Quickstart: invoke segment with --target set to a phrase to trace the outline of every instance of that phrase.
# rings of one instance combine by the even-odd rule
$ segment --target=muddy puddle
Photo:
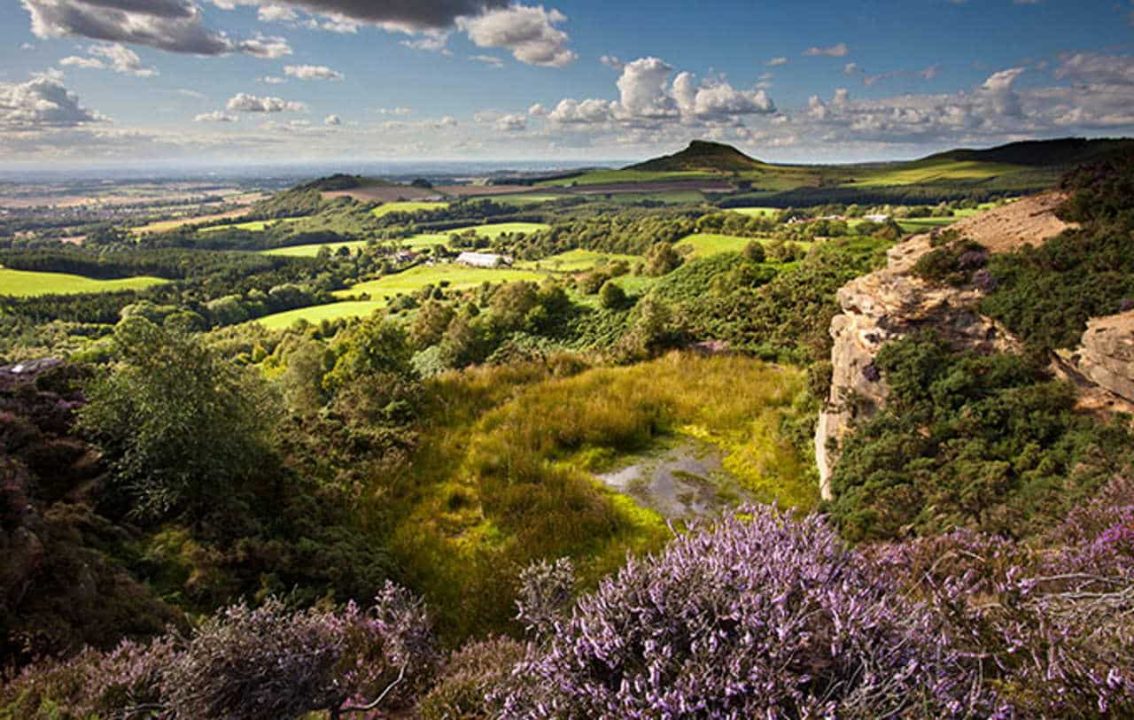
[[[645,454],[624,458],[615,469],[595,475],[603,484],[616,491],[626,494],[642,505],[670,518],[688,518],[715,514],[750,498],[736,480],[722,468],[723,453],[713,445],[691,440],[683,440]]]

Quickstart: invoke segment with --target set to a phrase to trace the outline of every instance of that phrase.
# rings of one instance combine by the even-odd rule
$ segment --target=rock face
[[[929,283],[911,272],[918,259],[932,249],[930,234],[913,236],[888,251],[887,267],[853,280],[838,291],[837,298],[843,311],[833,319],[830,330],[834,342],[831,358],[833,369],[830,393],[818,421],[815,443],[823,499],[831,499],[830,475],[837,459],[838,447],[854,419],[869,416],[885,403],[887,389],[873,361],[884,343],[929,327],[956,346],[984,351],[1011,351],[1019,349],[1019,343],[999,324],[976,311],[983,293],[972,287],[956,288]],[[1028,243],[1038,244],[1069,227],[1052,214],[1063,198],[1053,193],[1024,199],[952,225],[962,236],[980,243],[993,252],[1008,252]]]
[[[1080,347],[1074,355],[1074,364],[1084,377],[1106,390],[1128,401],[1134,402],[1134,309],[1120,314],[1090,320],[1082,338]]]

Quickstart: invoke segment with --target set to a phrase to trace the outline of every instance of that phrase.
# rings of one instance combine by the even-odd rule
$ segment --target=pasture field
[[[239,217],[247,213],[246,207],[222,213],[208,215],[174,218],[152,222],[148,224],[131,228],[130,232],[136,235],[151,233],[162,233],[177,229],[185,225],[207,223],[217,223]]]
[[[367,245],[369,241],[360,240],[341,243],[311,244],[274,248],[269,250],[261,251],[261,254],[266,255],[288,257],[315,257],[323,247],[327,247],[333,253],[344,246],[352,252]]]
[[[866,173],[847,185],[862,187],[870,186],[907,185],[941,182],[967,182],[988,180],[1004,175],[1010,175],[1026,169],[1016,165],[970,161],[933,161],[908,163],[898,168],[884,168]]]
[[[108,280],[95,279],[71,274],[14,270],[0,267],[0,296],[29,297],[48,295],[62,295],[139,290],[168,282],[161,278],[146,276]]]
[[[527,193],[518,193],[514,194],[494,195],[483,196],[483,199],[488,199],[495,203],[523,207],[534,205],[557,200],[567,196],[566,195]]]
[[[729,211],[752,217],[776,218],[781,211],[779,208],[767,207],[739,207],[737,208],[728,208]]]
[[[896,221],[903,231],[908,232],[925,232],[940,227],[946,227],[963,218],[957,217],[929,217],[927,218],[917,218],[899,219]]]
[[[456,228],[440,232],[428,232],[415,235],[403,240],[402,244],[406,247],[412,249],[419,249],[430,246],[447,244],[451,235],[460,234],[472,230],[479,236],[493,240],[506,233],[523,233],[528,234],[548,229],[551,226],[541,223],[519,222],[486,224]]]
[[[702,192],[694,190],[671,190],[655,192],[631,193],[620,192],[611,194],[607,200],[619,204],[631,205],[649,201],[670,204],[697,204],[705,201],[705,196]],[[592,199],[600,196],[594,195],[588,195]]]
[[[408,213],[414,213],[427,210],[434,210],[448,208],[451,203],[443,201],[397,201],[384,203],[373,209],[372,214],[379,218],[395,212]]]
[[[240,223],[231,223],[215,225],[202,228],[198,232],[205,233],[217,232],[224,230],[242,230],[252,232],[261,232],[268,228],[278,223],[288,223],[297,222],[306,218],[302,217],[281,218],[268,220],[260,220],[248,221]]]
[[[273,314],[259,318],[251,322],[261,325],[267,329],[274,330],[285,329],[290,327],[301,320],[316,324],[323,320],[333,320],[347,318],[367,317],[376,311],[385,307],[386,303],[378,301],[344,301],[327,304],[306,307]]]
[[[516,264],[519,268],[560,272],[583,272],[599,266],[606,265],[621,260],[631,265],[642,260],[641,256],[599,252],[581,249],[575,249],[533,261],[524,261]]]
[[[756,239],[744,237],[710,233],[695,233],[685,237],[675,244],[676,249],[680,252],[687,248],[691,249],[688,257],[695,258],[706,257],[728,252],[740,252],[751,242]]]
[[[525,280],[539,282],[546,278],[549,274],[529,270],[504,268],[496,269],[468,267],[454,264],[417,265],[397,274],[383,276],[378,279],[357,284],[345,290],[337,291],[334,296],[345,299],[357,299],[363,294],[368,294],[372,301],[384,304],[397,295],[414,293],[429,285],[436,286],[446,282],[449,289],[465,289],[475,287],[485,282],[494,283],[512,282]]]

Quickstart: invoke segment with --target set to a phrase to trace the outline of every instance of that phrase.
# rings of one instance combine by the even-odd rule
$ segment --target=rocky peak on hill
[[[884,343],[929,327],[960,348],[1000,351],[1018,350],[1021,344],[997,322],[980,314],[977,308],[984,292],[971,285],[956,287],[930,282],[912,272],[919,259],[935,248],[931,234],[921,234],[910,238],[889,250],[887,267],[856,279],[841,288],[836,297],[843,311],[833,319],[830,330],[834,342],[831,359],[833,367],[831,388],[816,431],[815,446],[823,498],[831,498],[829,476],[837,458],[837,446],[855,418],[872,414],[885,402],[887,390],[873,361]],[[979,243],[991,252],[1008,252],[1028,243],[1039,244],[1069,227],[1053,213],[1064,197],[1058,193],[1051,193],[1023,199],[952,225],[959,237]]]
[[[699,140],[693,140],[683,151],[660,157],[627,167],[628,170],[655,172],[739,172],[755,170],[767,167],[764,163],[750,157],[734,147],[726,144]]]

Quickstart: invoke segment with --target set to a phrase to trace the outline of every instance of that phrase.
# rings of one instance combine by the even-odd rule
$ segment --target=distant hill
[[[1134,139],[1125,138],[1113,139],[1062,138],[1053,140],[1029,141],[1016,142],[983,150],[957,149],[929,156],[917,162],[940,161],[997,163],[1037,167],[1067,167],[1096,161],[1119,152],[1134,151]]]
[[[768,165],[749,156],[727,144],[698,140],[693,140],[685,150],[626,167],[625,170],[648,172],[722,172],[727,173],[753,171],[766,169]]]

